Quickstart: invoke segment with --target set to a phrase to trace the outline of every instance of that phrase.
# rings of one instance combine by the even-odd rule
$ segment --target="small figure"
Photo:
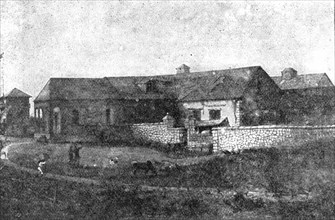
[[[74,162],[75,166],[79,166],[80,162],[80,156],[79,152],[82,147],[83,146],[78,146],[77,142],[76,144],[75,142],[74,153]]]
[[[69,163],[76,166],[79,166],[80,159],[80,155],[79,152],[82,147],[83,146],[78,146],[78,144],[76,143],[74,143],[70,146],[69,151]]]
[[[38,170],[42,176],[44,174],[43,171],[43,169],[42,169],[45,164],[46,164],[46,160],[44,159],[42,159],[38,161]]]
[[[109,164],[112,166],[116,165],[118,163],[118,159],[116,156],[115,158],[111,158],[109,161]]]
[[[2,140],[0,140],[0,147],[1,155],[1,159],[8,159],[8,155],[6,154],[8,154],[8,150],[4,145]]]
[[[69,155],[69,163],[71,164],[73,161],[73,149],[72,144],[69,148],[69,153],[68,151]]]

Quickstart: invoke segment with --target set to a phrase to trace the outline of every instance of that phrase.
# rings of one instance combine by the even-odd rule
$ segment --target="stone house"
[[[281,89],[282,91],[281,105],[282,111],[285,111],[285,115],[284,124],[309,124],[311,125],[316,124],[335,124],[335,87],[331,81],[325,73],[313,74],[298,74],[296,70],[292,68],[286,68],[281,72],[281,76],[271,77]]]
[[[169,110],[174,117],[174,98],[165,93],[151,88],[151,78],[144,79],[140,77],[122,77],[106,78],[51,78],[39,94],[34,101],[35,117],[42,121],[41,125],[37,133],[41,135],[51,136],[55,137],[65,135],[87,135],[86,130],[87,126],[96,126],[101,127],[125,124],[139,123],[148,120],[145,122],[157,122],[161,120]]]
[[[127,77],[81,78],[51,78],[34,101],[35,116],[43,122],[38,133],[53,137],[71,134],[76,135],[85,135],[85,129],[89,126],[118,126],[127,124],[146,123],[159,123],[167,113],[175,119],[175,126],[185,126],[185,122],[195,118],[197,127],[206,129],[221,125],[230,126],[253,125],[276,123],[281,119],[278,108],[281,90],[262,68],[258,66],[223,70],[216,70],[200,72],[190,72],[190,68],[184,64],[177,68],[176,74],[166,75]]]
[[[27,94],[16,88],[15,88],[0,98],[0,110],[2,131],[5,129],[8,135],[18,136],[25,135],[27,131],[28,121],[29,117],[29,113],[30,107],[29,100],[31,96]]]
[[[278,109],[279,105],[278,101],[280,98],[280,89],[275,83],[260,66],[222,70],[218,70],[194,73],[189,73],[187,68],[181,73],[176,73],[183,76],[182,80],[178,80],[179,84],[176,87],[182,90],[179,94],[178,101],[182,104],[183,108],[192,111],[193,115],[197,122],[196,124],[201,127],[226,126],[257,125],[264,124],[273,124],[279,122],[280,118]]]

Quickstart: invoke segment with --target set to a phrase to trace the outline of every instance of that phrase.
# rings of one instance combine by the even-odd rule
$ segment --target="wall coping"
[[[169,128],[167,129],[180,130],[184,130],[187,128],[183,127],[169,127],[168,124],[167,124],[163,122],[158,122],[160,123],[146,123],[132,124],[128,125],[131,126],[165,126]]]
[[[159,125],[165,125],[167,124],[163,122],[160,122],[156,123],[145,123],[131,124],[128,125],[132,126],[144,126]]]
[[[269,129],[335,129],[335,125],[331,125],[315,126],[299,126],[281,125],[264,125],[260,126],[248,126],[230,127],[221,127],[213,128],[213,130],[252,130]]]

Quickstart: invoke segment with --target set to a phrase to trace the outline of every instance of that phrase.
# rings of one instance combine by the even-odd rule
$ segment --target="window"
[[[202,120],[201,119],[201,110],[199,109],[194,109],[193,111],[192,109],[193,117],[198,121]]]
[[[210,120],[219,120],[221,117],[221,111],[219,110],[209,110],[209,116]]]
[[[43,109],[41,108],[35,108],[35,117],[38,118],[43,118]]]
[[[77,110],[73,110],[72,114],[73,112],[73,124],[79,124],[79,111]]]
[[[39,117],[38,112],[38,108],[35,108],[35,118],[38,118]]]

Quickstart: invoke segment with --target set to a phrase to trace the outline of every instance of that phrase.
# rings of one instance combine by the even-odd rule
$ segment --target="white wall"
[[[236,112],[235,107],[236,105],[234,101],[230,100],[220,100],[218,101],[211,101],[191,102],[183,103],[184,108],[189,109],[197,109],[201,110],[201,120],[204,121],[209,121],[209,110],[221,110],[221,116],[220,120],[214,120],[212,121],[220,122],[227,117],[229,121],[230,126],[233,126],[237,124],[235,114]]]

